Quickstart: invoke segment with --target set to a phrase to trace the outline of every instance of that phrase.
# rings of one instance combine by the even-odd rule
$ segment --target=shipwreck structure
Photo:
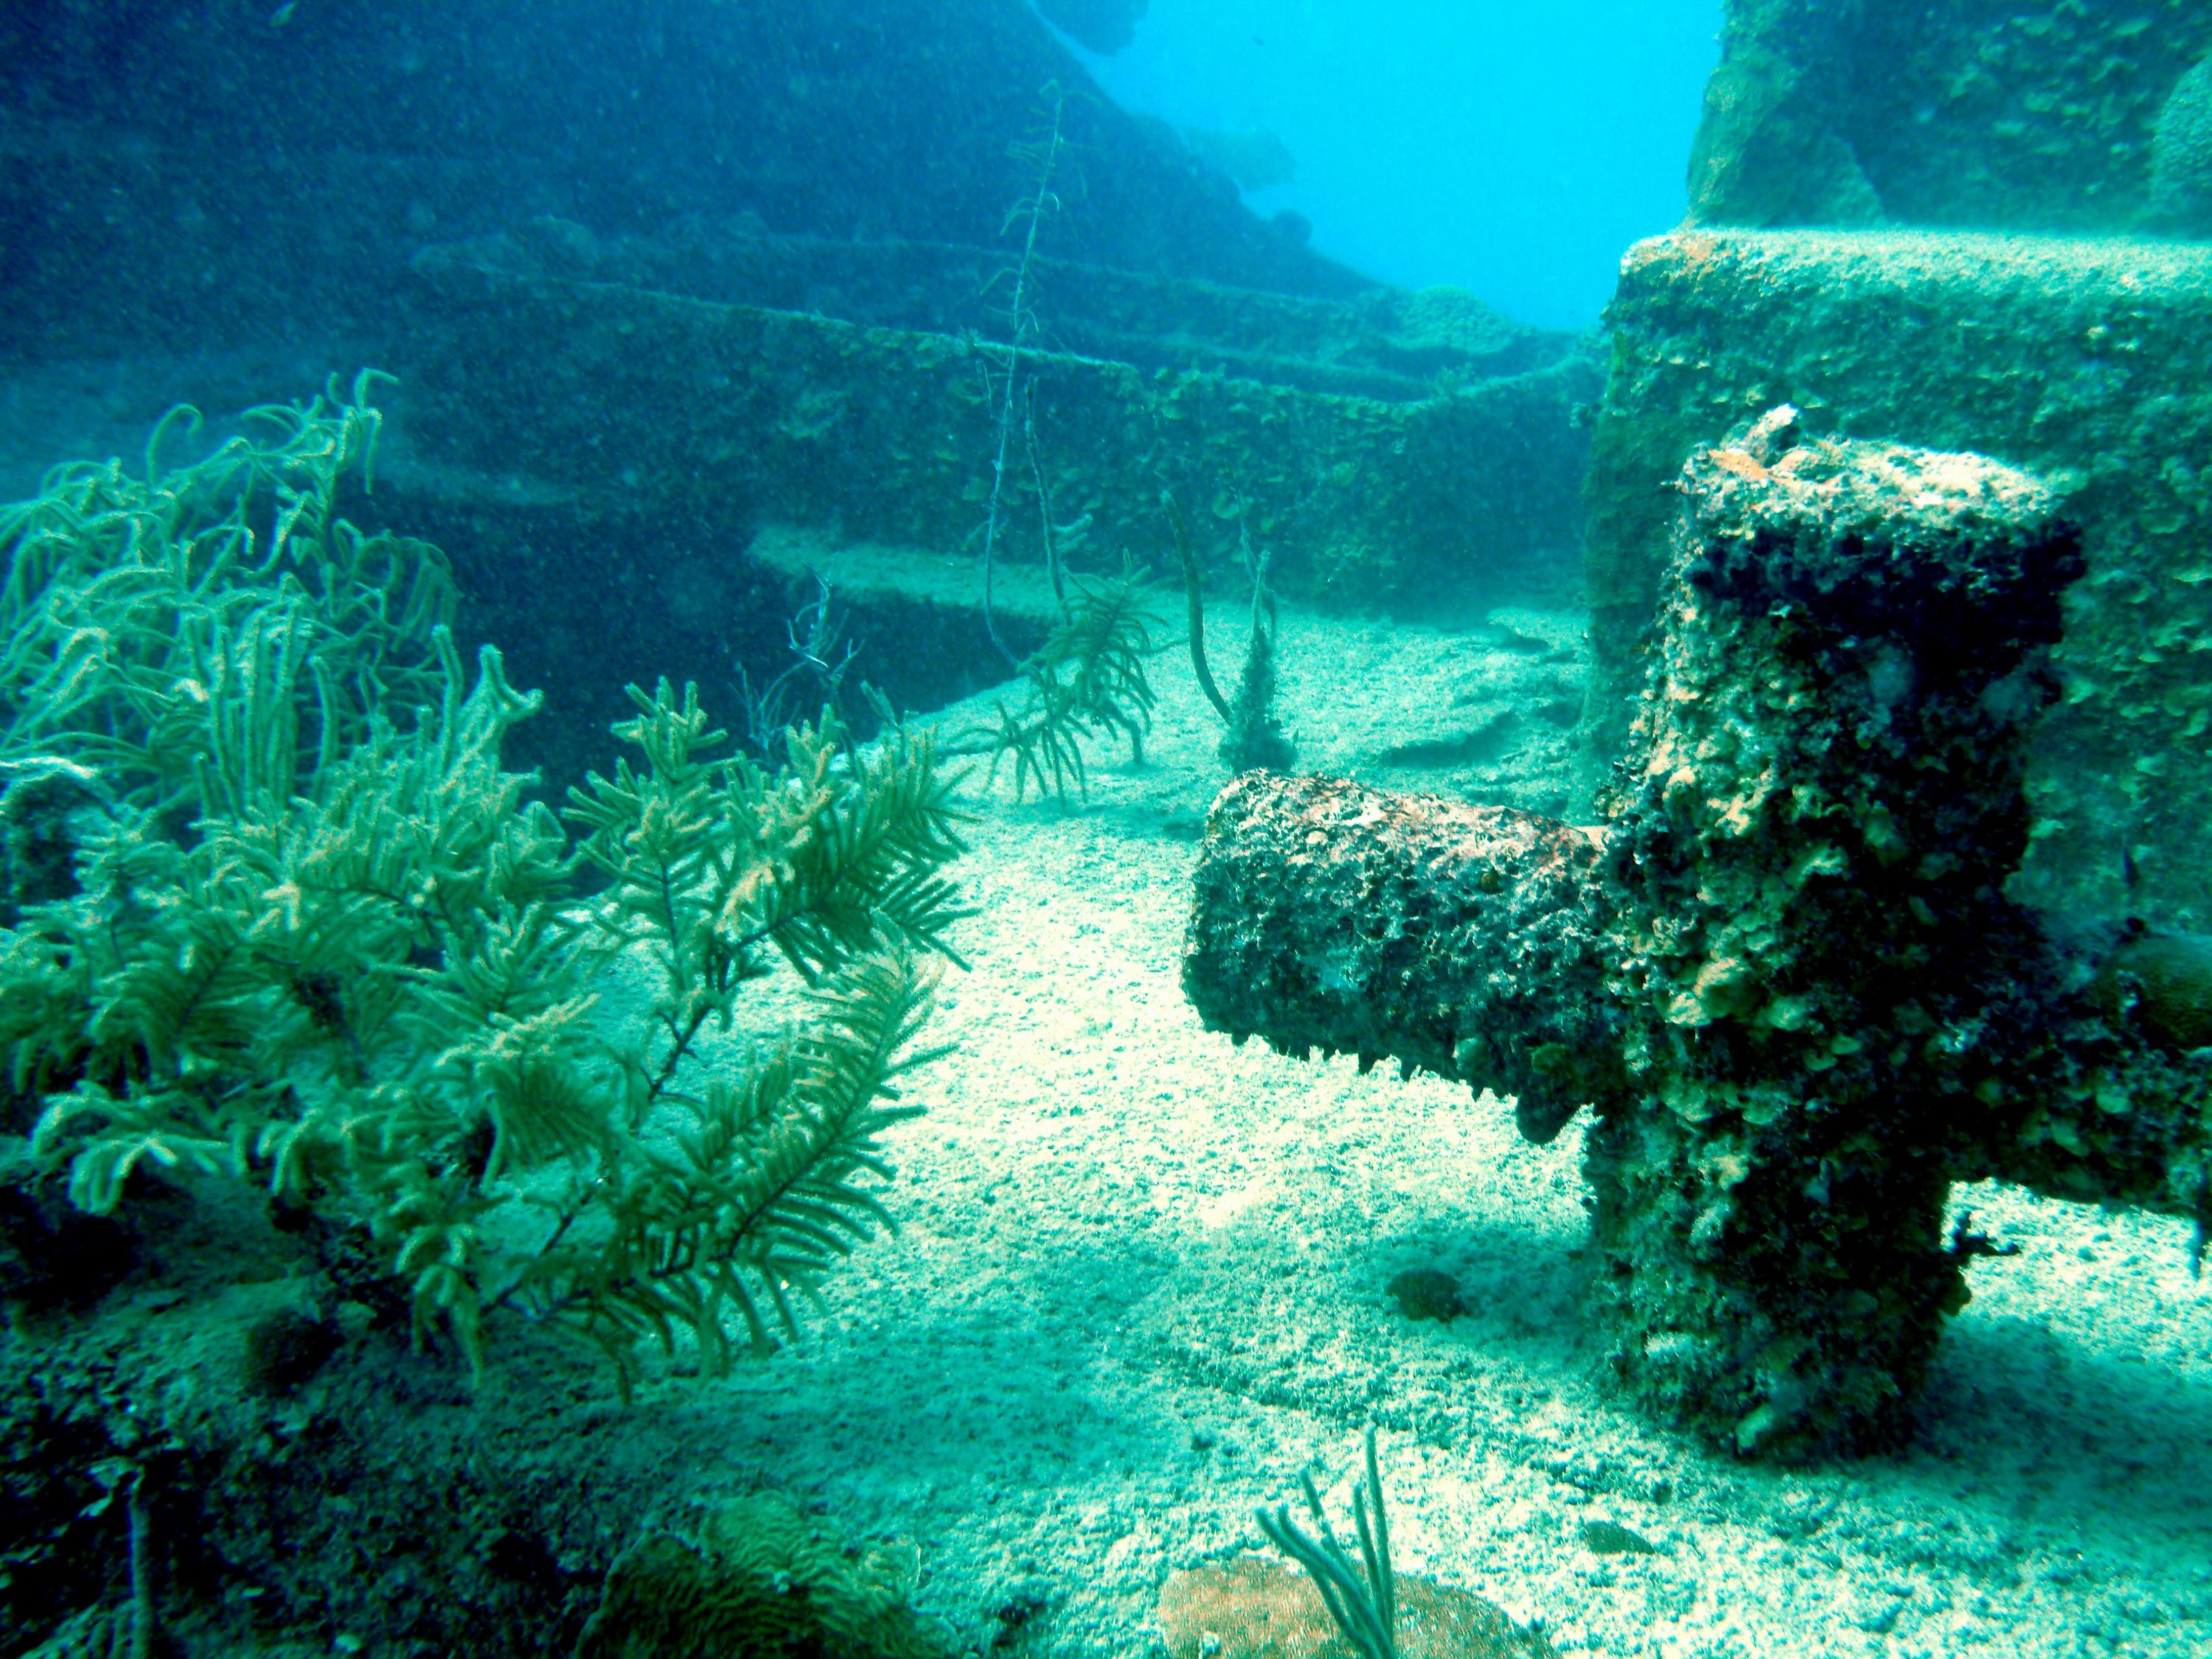
[[[1899,1436],[1945,1315],[1965,1304],[1964,1266],[1985,1242],[1943,1231],[1950,1183],[1996,1176],[2052,1194],[2205,1214],[2212,1073],[2202,994],[2212,940],[2120,927],[2061,939],[2005,891],[2028,846],[2027,732],[2052,696],[2063,589],[2083,568],[2079,532],[2036,477],[1978,456],[1811,436],[1787,407],[1686,465],[1649,684],[1601,828],[1320,781],[1246,775],[1213,807],[1188,939],[1183,984],[1209,1025],[1284,1048],[1382,1056],[1517,1097],[1522,1132],[1547,1140],[1586,1102],[1597,1114],[1586,1143],[1601,1301],[1620,1377],[1647,1405],[1751,1454],[1864,1448]]]
[[[1600,1294],[1621,1377],[1648,1404],[1750,1453],[1856,1448],[1896,1435],[1979,1237],[1942,1232],[1946,1189],[1973,1177],[2205,1217],[2212,1078],[2212,15],[2186,0],[2131,7],[1732,0],[1689,171],[1689,220],[1624,258],[1585,495],[1592,678],[1583,784],[1597,829],[1328,782],[1245,777],[1215,804],[1190,929],[1184,983],[1210,1024],[1284,1046],[1383,1055],[1516,1096],[1522,1129],[1542,1139],[1585,1104]]]
[[[2043,908],[2141,915],[2181,930],[2212,931],[2212,872],[2202,832],[2212,790],[2212,10],[2187,0],[2132,6],[1733,0],[1689,170],[1690,218],[1627,251],[1608,318],[1613,362],[1593,433],[1585,565],[1594,666],[1589,783],[1617,756],[1647,670],[1678,471],[1692,453],[1784,401],[1818,430],[1988,455],[2034,472],[2065,491],[2087,568],[2065,593],[2054,661],[2063,690],[2027,740],[2032,842],[2013,889]]]

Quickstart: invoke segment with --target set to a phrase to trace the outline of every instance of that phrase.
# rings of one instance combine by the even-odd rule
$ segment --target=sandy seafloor
[[[665,1493],[665,1524],[720,1494],[768,1484],[812,1503],[857,1537],[911,1540],[923,1565],[918,1603],[981,1644],[1011,1604],[1036,1607],[1010,1650],[1060,1656],[1158,1654],[1157,1596],[1170,1571],[1260,1547],[1254,1507],[1291,1498],[1301,1469],[1322,1477],[1338,1513],[1364,1429],[1377,1427],[1399,1567],[1476,1591],[1543,1629],[1561,1652],[1683,1656],[2212,1656],[2212,1291],[2190,1276],[2187,1223],[2070,1206],[1993,1188],[1961,1194],[1980,1228],[2019,1254],[1973,1264],[1974,1301],[1945,1337],[1914,1448],[1898,1455],[1786,1471],[1742,1465],[1645,1421],[1598,1386],[1602,1346],[1583,1313],[1578,1127],[1541,1149],[1519,1141],[1506,1106],[1435,1079],[1285,1058],[1205,1032],[1178,991],[1177,968],[1196,834],[1224,773],[1186,662],[1172,652],[1154,665],[1161,701],[1143,766],[1096,749],[1088,798],[1068,805],[978,787],[957,879],[974,906],[927,1038],[958,1045],[915,1089],[928,1115],[894,1132],[899,1235],[864,1248],[838,1278],[805,1347],[714,1382],[659,1374],[626,1408],[588,1360],[497,1340],[481,1408],[501,1413],[502,1454]],[[1293,615],[1285,623],[1283,708],[1308,769],[1567,811],[1580,621],[1557,605],[1504,611],[1458,634]],[[113,418],[112,387],[96,373],[74,404],[51,383],[3,398],[9,483]],[[1414,1266],[1451,1273],[1474,1311],[1446,1325],[1405,1319],[1385,1286]],[[1613,1520],[1658,1547],[1651,1555],[1593,1553],[1582,1524]],[[1238,606],[1223,605],[1211,624],[1224,679],[1237,660]],[[988,697],[941,720],[954,731],[983,714]]]
[[[912,1538],[925,1563],[920,1603],[966,1629],[1026,1589],[1048,1604],[1019,1650],[1073,1656],[1157,1652],[1152,1613],[1168,1571],[1259,1547],[1254,1506],[1289,1498],[1302,1468],[1333,1484],[1339,1514],[1364,1429],[1377,1426],[1399,1567],[1472,1589],[1543,1628],[1560,1651],[1675,1656],[2212,1655],[2212,1291],[2191,1277],[2189,1224],[1978,1188],[1958,1199],[2011,1255],[1973,1265],[1974,1302],[1946,1335],[1914,1449],[1898,1455],[1786,1471],[1741,1464],[1645,1421],[1598,1386],[1601,1344],[1583,1315],[1579,1125],[1547,1148],[1522,1143],[1504,1105],[1440,1080],[1287,1058],[1203,1031],[1176,983],[1195,828],[1220,781],[1214,726],[1178,653],[1158,661],[1159,714],[1141,768],[1099,755],[1085,803],[981,796],[958,878],[978,913],[957,934],[971,970],[948,975],[930,1037],[959,1044],[915,1091],[928,1115],[896,1131],[898,1237],[865,1249],[832,1290],[835,1319],[806,1349],[690,1397],[656,1390],[653,1407],[732,1425],[736,1458],[868,1533]],[[1562,802],[1579,629],[1571,612],[1521,610],[1462,635],[1292,617],[1285,627],[1283,706],[1309,769],[1531,805]],[[1410,1266],[1449,1271],[1475,1311],[1446,1325],[1404,1318],[1385,1285]],[[1582,1524],[1620,1522],[1658,1546],[1651,1555],[1593,1553]],[[1423,740],[1474,760],[1423,773],[1389,764],[1393,750]],[[1216,657],[1235,662],[1233,612],[1223,612]]]

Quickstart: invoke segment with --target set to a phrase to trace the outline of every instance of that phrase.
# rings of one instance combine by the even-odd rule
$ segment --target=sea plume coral
[[[380,423],[362,381],[297,409],[256,411],[260,429],[184,468],[66,467],[0,520],[10,647],[0,664],[0,771],[8,793],[72,780],[69,879],[16,895],[0,941],[0,1041],[15,1110],[37,1112],[29,1147],[83,1211],[126,1213],[146,1178],[250,1177],[331,1238],[363,1239],[410,1307],[415,1328],[483,1364],[484,1322],[504,1309],[569,1328],[606,1353],[627,1388],[642,1338],[721,1364],[735,1336],[762,1348],[797,1331],[798,1308],[838,1259],[884,1224],[882,1132],[919,1109],[902,1097],[947,930],[961,913],[940,868],[959,851],[945,781],[926,738],[855,746],[833,721],[794,729],[773,767],[731,752],[690,690],[631,690],[637,714],[616,730],[638,753],[569,797],[580,842],[500,759],[506,734],[539,708],[485,646],[471,674],[448,626],[454,591],[434,548],[358,531],[335,511],[338,480],[366,467]],[[758,1030],[744,1060],[709,1060],[707,1034],[740,1024],[739,994],[782,960],[808,988],[785,1028]],[[599,989],[619,963],[647,988],[629,1019],[609,1018]]]

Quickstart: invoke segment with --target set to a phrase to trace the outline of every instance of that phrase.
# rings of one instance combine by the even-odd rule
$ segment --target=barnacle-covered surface
[[[2030,738],[2031,847],[2015,894],[2047,907],[2140,915],[2171,929],[2201,929],[2212,915],[2212,867],[2202,828],[2212,790],[2212,248],[2178,243],[1933,234],[1692,228],[1638,244],[1627,256],[1613,311],[1613,365],[1595,437],[1589,554],[1595,659],[1591,765],[1610,764],[1641,679],[1674,496],[1666,487],[1691,452],[1784,401],[1819,433],[1976,453],[2033,470],[2063,494],[2065,513],[2081,526],[2086,574],[2067,590],[2056,664],[2063,689]]]
[[[1630,1099],[1601,1111],[1590,1160],[1601,1297],[1620,1332],[1613,1361],[1638,1396],[1750,1451],[1886,1440],[1904,1429],[1939,1319],[1964,1298],[1959,1266],[1940,1238],[1949,1182],[2020,1089],[2016,1048],[2046,1013],[2033,989],[2041,939],[2000,891],[2027,840],[2020,734],[2049,693],[2039,659],[2058,633],[2058,592],[2081,568],[2075,536],[2043,483],[1976,456],[1803,438],[1787,408],[1688,465],[1647,696],[1609,804],[1607,991],[1622,1006]]]
[[[1960,0],[1930,6],[1901,0],[1730,0],[1721,65],[1711,79],[1690,175],[1692,216],[1701,223],[1769,226],[1878,222],[2081,234],[2209,229],[2205,202],[2183,182],[2203,154],[2201,66],[2212,53],[2212,22],[2195,0],[2138,0],[2130,4]]]
[[[1517,1097],[1520,1123],[1531,1138],[1547,1141],[1606,1081],[1603,1055],[1611,1031],[1600,997],[1597,883],[1604,835],[1522,811],[1374,791],[1337,778],[1286,778],[1255,771],[1237,779],[1212,804],[1182,971],[1185,991],[1206,1024],[1241,1042],[1255,1032],[1287,1054],[1355,1054],[1364,1069],[1382,1058]]]
[[[2003,890],[2029,840],[2024,734],[2054,690],[2045,659],[2060,630],[2059,593],[2082,568],[2077,534],[2045,482],[1978,456],[1812,437],[1786,406],[1689,463],[1648,689],[1601,829],[1317,779],[1240,778],[1212,807],[1183,959],[1185,990],[1211,1026],[1299,1054],[1348,1050],[1515,1094],[1522,1132],[1546,1142],[1586,1103],[1599,1316],[1611,1329],[1610,1370],[1643,1404],[1742,1453],[1793,1455],[1890,1444],[1905,1434],[1942,1318],[1963,1304],[1967,1246],[1942,1232],[1952,1183],[2001,1176],[2063,1195],[2203,1214],[2212,1078],[2189,1048],[2201,944],[2172,933],[2056,940]]]

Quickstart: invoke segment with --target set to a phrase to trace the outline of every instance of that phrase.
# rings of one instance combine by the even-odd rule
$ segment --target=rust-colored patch
[[[1708,452],[1709,458],[1716,466],[1739,477],[1755,482],[1765,482],[1770,476],[1769,470],[1747,452],[1731,448],[1717,448]]]
[[[1171,1659],[1358,1659],[1355,1650],[1335,1628],[1310,1577],[1280,1563],[1255,1556],[1171,1573],[1162,1589],[1157,1616]],[[1406,1575],[1398,1575],[1398,1651],[1402,1659],[1553,1659],[1553,1650],[1541,1636],[1518,1628],[1498,1607],[1470,1593]]]
[[[1719,249],[1717,240],[1709,234],[1695,231],[1680,234],[1673,239],[1673,245],[1684,273],[1694,279],[1716,263]]]

